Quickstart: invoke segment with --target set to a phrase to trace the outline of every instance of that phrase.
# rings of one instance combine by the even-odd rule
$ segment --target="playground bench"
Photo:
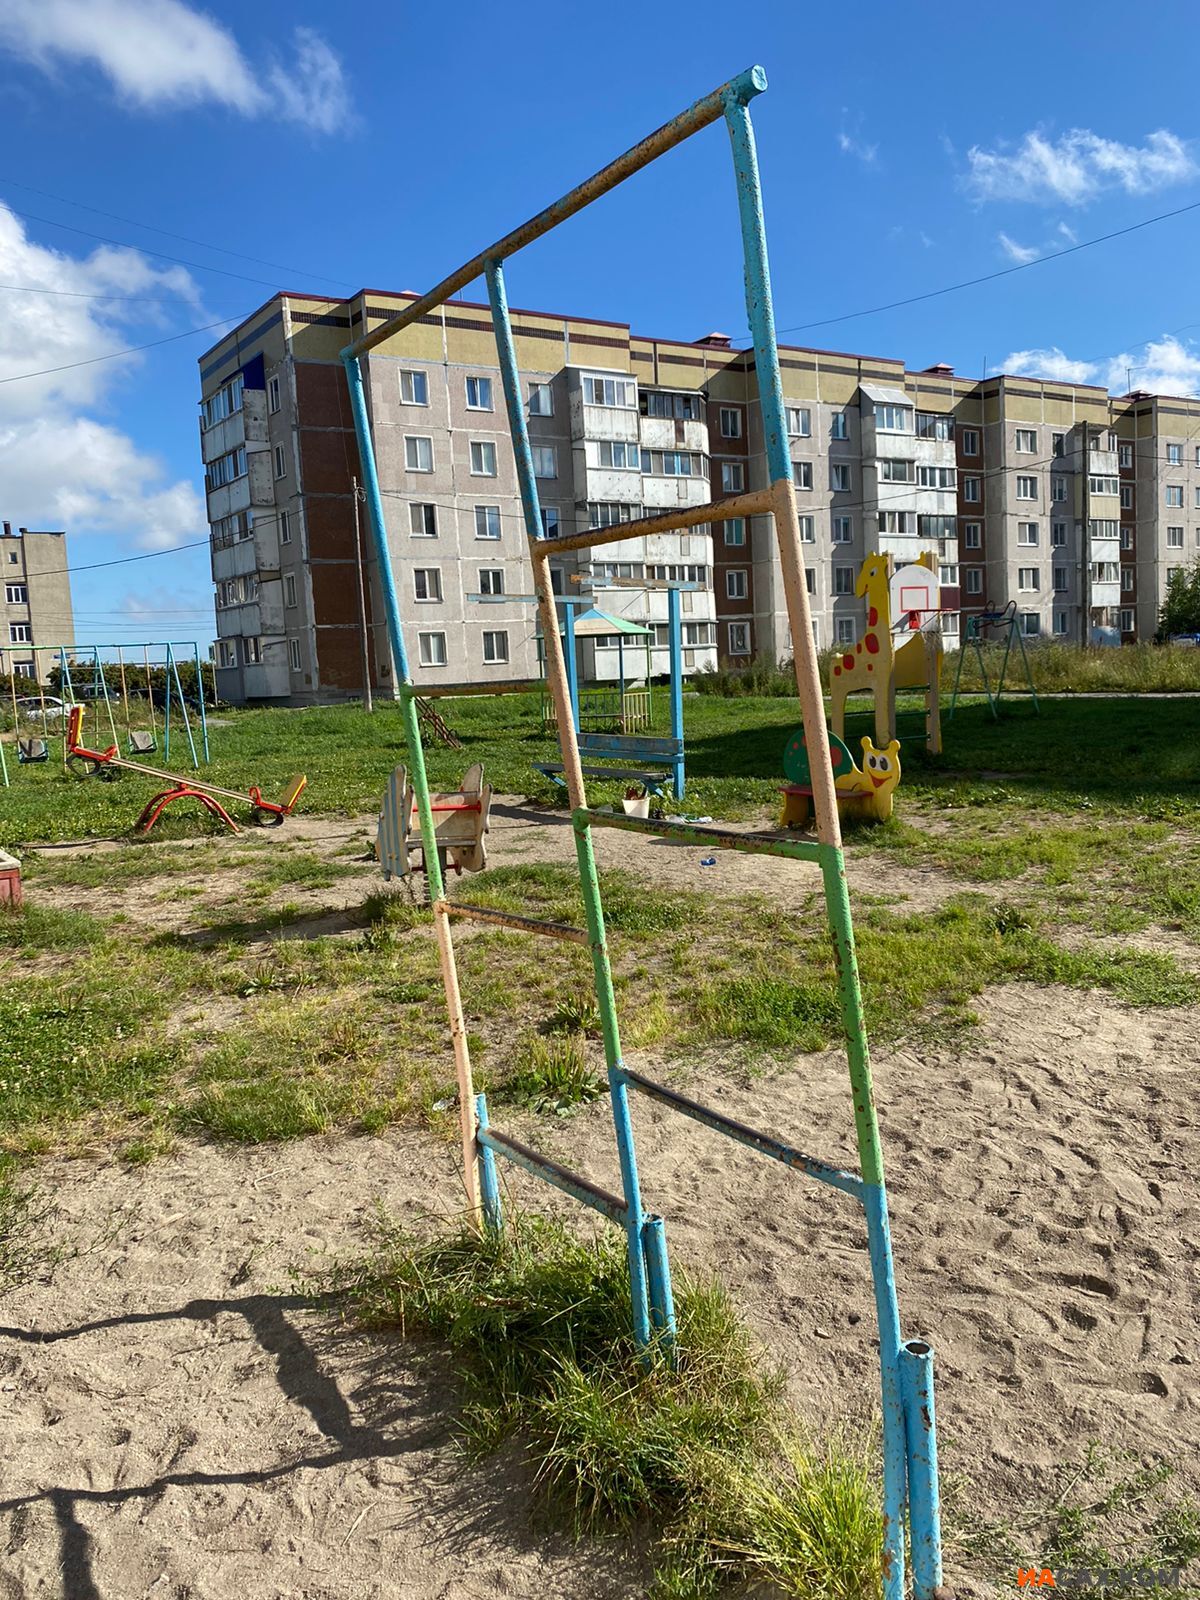
[[[666,768],[673,774],[676,799],[683,795],[684,740],[671,737],[635,737],[596,732],[579,734],[578,747],[585,776],[640,782],[652,793],[661,795],[663,782],[668,774],[653,768]],[[562,763],[535,763],[535,768],[562,785]],[[621,766],[602,764],[605,758],[624,762]]]

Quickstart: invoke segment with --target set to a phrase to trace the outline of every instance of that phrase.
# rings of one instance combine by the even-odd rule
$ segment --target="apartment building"
[[[957,645],[965,617],[1014,603],[1026,636],[1127,640],[1152,636],[1169,575],[1187,545],[1184,509],[1194,510],[1193,548],[1200,548],[1200,403],[1018,377],[960,378],[945,364],[914,371],[893,359],[781,346],[780,361],[816,641],[821,648],[854,643],[865,623],[854,580],[865,555],[881,550],[902,563],[933,550],[942,575],[945,644]],[[339,349],[417,298],[367,289],[344,301],[280,293],[201,359],[201,432],[216,591],[218,688],[225,698],[302,703],[361,694],[364,627],[374,690],[389,693],[392,668],[375,565],[362,516],[365,604],[360,605],[353,488],[359,462]],[[457,300],[375,347],[363,361],[388,537],[414,679],[424,685],[536,678],[541,646],[489,311]],[[752,354],[715,332],[689,343],[634,335],[627,324],[517,310],[513,327],[547,539],[709,501],[768,481]],[[790,653],[782,580],[768,518],[755,517],[569,554],[550,564],[555,590],[654,628],[653,671],[667,671],[665,582],[682,582],[685,672]],[[615,634],[584,645],[584,677],[611,682],[619,669]]]
[[[48,682],[56,659],[50,654],[35,654],[33,646],[54,646],[74,643],[74,627],[65,532],[13,529],[10,522],[4,522],[0,534],[0,569],[3,585],[3,610],[0,614],[0,671]]]

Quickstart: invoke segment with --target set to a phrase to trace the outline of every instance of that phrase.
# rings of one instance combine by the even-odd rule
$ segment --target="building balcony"
[[[202,460],[205,465],[243,444],[265,444],[267,440],[267,416],[265,391],[245,390],[243,394],[243,403],[240,409],[201,433],[201,448]]]
[[[576,389],[570,394],[569,405],[571,438],[575,441],[586,439],[638,441],[640,415],[635,408],[601,406],[585,404],[581,390]]]
[[[643,475],[641,495],[647,515],[677,507],[690,507],[708,503],[712,497],[708,477],[701,475],[685,476]]]
[[[1090,603],[1093,611],[1097,608],[1112,608],[1119,607],[1122,603],[1122,595],[1119,581],[1115,582],[1103,581],[1093,581],[1090,585]]]
[[[247,452],[247,471],[245,475],[207,493],[207,517],[210,524],[239,511],[274,505],[274,485],[272,465],[269,450],[265,446],[253,453]]]
[[[702,421],[641,416],[639,437],[644,448],[659,450],[685,450],[707,454],[709,449],[709,438],[707,424]]]

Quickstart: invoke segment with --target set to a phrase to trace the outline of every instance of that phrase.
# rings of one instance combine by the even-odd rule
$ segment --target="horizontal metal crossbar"
[[[624,1202],[615,1195],[535,1151],[510,1136],[480,1127],[477,1134],[479,1142],[565,1193],[607,1216],[622,1227],[628,1223],[628,1216]]]
[[[739,1142],[819,1181],[860,1198],[865,1185],[859,1176],[803,1154],[770,1135],[751,1128],[680,1093],[653,1082],[632,1069],[620,1068],[621,1076],[630,1084],[691,1118],[727,1135]]]
[[[512,928],[516,930],[544,935],[566,941],[586,945],[590,942],[587,930],[560,923],[534,919],[499,910],[443,900],[437,907],[449,916]]]
[[[743,105],[767,88],[764,69],[756,65],[715,89],[572,190],[462,266],[395,317],[347,347],[343,355],[361,355],[437,307],[483,274],[489,261],[501,261],[541,237],[696,132],[723,117],[729,102]]]
[[[593,824],[668,838],[674,838],[693,844],[820,863],[828,852],[837,848],[814,841],[780,839],[691,824],[638,818],[618,813],[589,808],[576,810],[572,816],[576,825]]]
[[[775,504],[774,493],[771,489],[751,491],[694,506],[677,508],[650,516],[564,537],[537,541],[539,550],[544,546],[555,553],[595,547],[651,535],[675,531],[681,528],[731,520],[772,512]]]

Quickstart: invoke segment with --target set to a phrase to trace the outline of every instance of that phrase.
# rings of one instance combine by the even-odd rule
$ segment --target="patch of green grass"
[[[513,1073],[503,1086],[503,1097],[535,1111],[566,1115],[581,1104],[589,1103],[608,1091],[608,1083],[588,1065],[581,1041],[575,1035],[546,1039],[533,1035],[526,1040]]]
[[[601,1031],[601,1020],[599,1008],[595,1000],[584,994],[567,996],[560,1000],[546,1023],[546,1031],[556,1033],[576,1033],[598,1037]]]
[[[836,993],[826,976],[797,974],[792,978],[777,975],[776,971],[757,969],[736,977],[700,983],[693,1011],[695,1024],[707,1035],[746,1042],[768,1049],[818,1050],[831,1041],[839,1026],[840,1012]]]
[[[327,862],[311,852],[288,851],[263,861],[256,862],[257,871],[245,881],[245,891],[253,897],[262,898],[284,889],[302,888],[313,890],[329,887],[354,869],[350,865]]]
[[[79,949],[102,943],[105,938],[104,927],[95,918],[81,911],[53,908],[26,900],[18,906],[5,901],[0,907],[0,947],[15,948],[30,956],[49,950]]]
[[[481,1236],[469,1230],[427,1241],[385,1225],[370,1257],[335,1270],[327,1285],[365,1327],[433,1339],[451,1350],[462,1395],[461,1440],[468,1457],[480,1460],[510,1438],[522,1444],[542,1495],[577,1531],[636,1523],[650,1526],[657,1539],[657,1573],[652,1592],[661,1600],[699,1600],[729,1583],[760,1582],[803,1600],[867,1600],[879,1594],[881,1519],[867,1457],[811,1450],[781,1406],[779,1378],[764,1371],[746,1331],[719,1285],[676,1273],[677,1361],[644,1363],[633,1343],[624,1241],[611,1232],[584,1243],[559,1224],[510,1212],[501,1236]]]

